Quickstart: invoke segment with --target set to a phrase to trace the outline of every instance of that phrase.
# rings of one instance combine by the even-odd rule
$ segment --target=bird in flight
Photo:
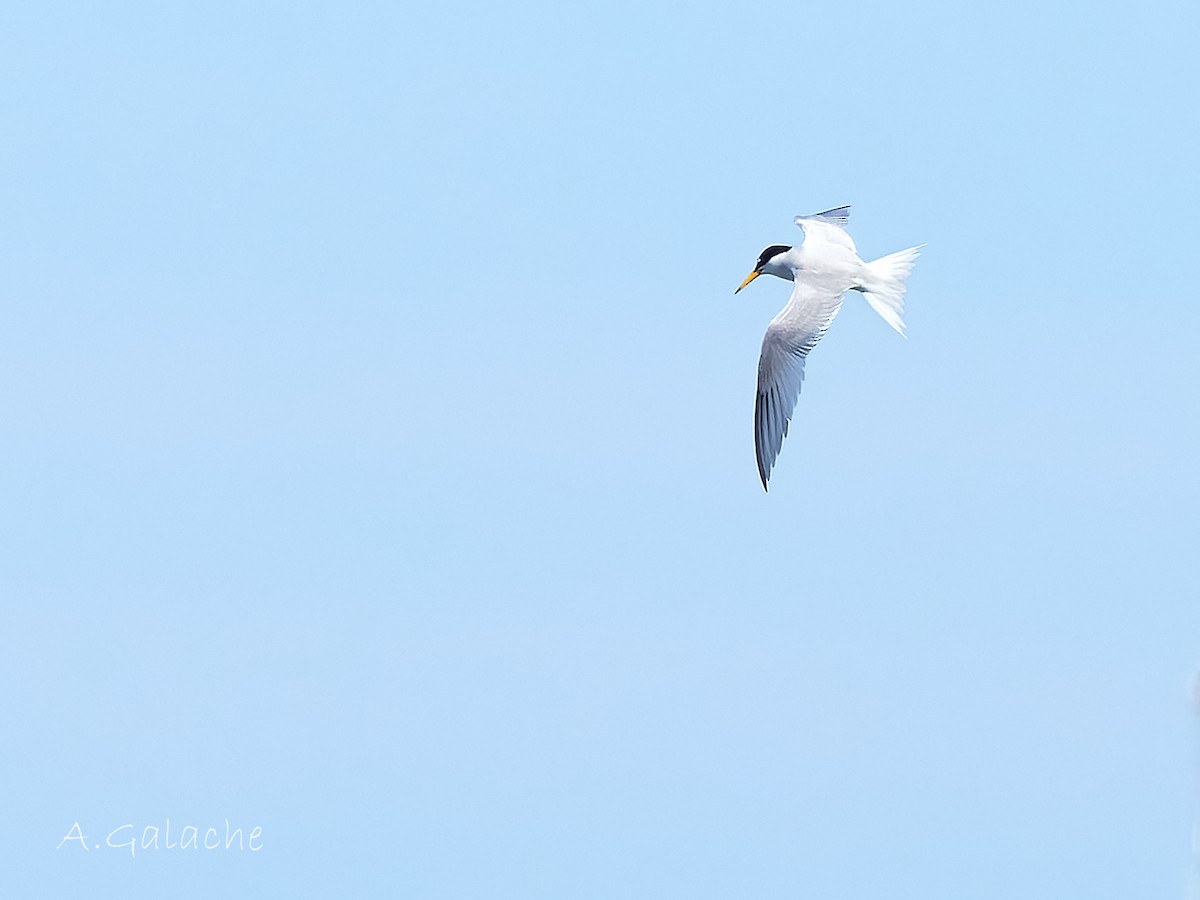
[[[796,216],[794,222],[805,234],[800,246],[772,245],[761,252],[753,270],[737,289],[735,294],[764,273],[795,282],[788,303],[770,323],[764,337],[759,364],[754,426],[758,471],[765,490],[788,427],[803,382],[806,357],[832,323],[848,290],[860,291],[871,307],[893,328],[904,337],[903,321],[905,282],[924,244],[864,263],[846,229],[851,207],[845,206],[808,216]]]

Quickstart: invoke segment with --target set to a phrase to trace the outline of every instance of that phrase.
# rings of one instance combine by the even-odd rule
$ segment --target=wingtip
[[[847,227],[850,214],[851,205],[843,205],[808,215],[795,216],[793,220],[797,226],[802,227],[804,222],[815,220],[824,220],[843,228]]]

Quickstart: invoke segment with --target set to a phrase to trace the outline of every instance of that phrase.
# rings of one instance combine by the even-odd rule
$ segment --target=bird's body
[[[848,290],[861,290],[870,305],[899,333],[904,335],[903,312],[904,281],[921,249],[917,246],[867,263],[862,260],[846,228],[850,207],[843,207],[806,217],[796,217],[794,221],[806,234],[800,246],[773,245],[764,250],[750,276],[742,284],[739,291],[761,274],[769,274],[795,282],[787,304],[771,322],[764,337],[759,365],[755,415],[756,455],[760,477],[766,490],[772,467],[780,451],[803,380],[805,359],[835,318]]]

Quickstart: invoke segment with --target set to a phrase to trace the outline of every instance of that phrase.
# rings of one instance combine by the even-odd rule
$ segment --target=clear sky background
[[[1197,732],[1187,693],[1199,661],[1197,333],[1200,328],[1196,3],[618,3],[6,4],[0,14],[0,413],[1,893],[7,897],[384,896],[410,898],[1186,898],[1198,872],[1191,854]],[[907,342],[853,296],[818,349],[768,495],[758,486],[751,427],[758,344],[790,286],[767,278],[732,296],[764,245],[798,241],[791,216],[848,203],[864,257],[929,242],[910,282]],[[261,852],[55,848],[77,821],[94,844],[121,825],[161,827],[262,827]]]

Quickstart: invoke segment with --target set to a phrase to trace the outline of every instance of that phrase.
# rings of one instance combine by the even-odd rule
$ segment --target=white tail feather
[[[865,264],[866,274],[858,288],[872,308],[898,333],[905,337],[903,317],[904,308],[905,280],[912,270],[924,244],[890,254]]]

